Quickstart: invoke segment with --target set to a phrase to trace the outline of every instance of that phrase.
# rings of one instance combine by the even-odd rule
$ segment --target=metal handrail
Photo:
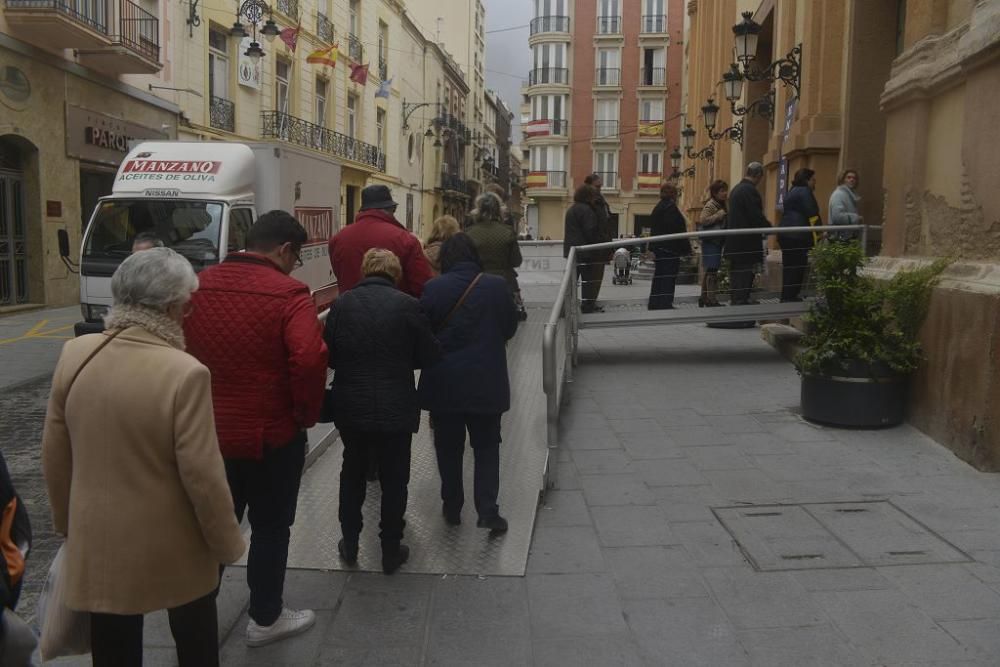
[[[867,247],[868,231],[880,230],[882,226],[868,225],[824,225],[811,227],[780,227],[697,231],[627,239],[570,247],[563,277],[543,333],[543,388],[547,402],[547,445],[550,451],[548,459],[547,483],[554,479],[554,473],[558,460],[558,425],[561,395],[560,390],[563,383],[572,381],[573,367],[576,363],[580,312],[577,297],[577,258],[579,253],[620,248],[674,240],[757,235],[768,236],[792,233],[799,233],[860,231],[862,246]],[[556,350],[556,345],[561,319],[565,320],[564,333],[566,340],[564,377],[558,377]]]

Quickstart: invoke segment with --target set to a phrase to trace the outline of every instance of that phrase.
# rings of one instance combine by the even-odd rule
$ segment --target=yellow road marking
[[[30,328],[27,332],[19,336],[6,339],[0,339],[0,345],[10,344],[21,341],[40,338],[61,339],[71,339],[73,336],[61,336],[53,335],[73,328],[74,324],[63,325],[47,330],[43,330],[50,320],[41,320]]]

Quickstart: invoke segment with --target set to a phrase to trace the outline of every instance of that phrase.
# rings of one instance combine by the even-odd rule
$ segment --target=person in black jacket
[[[680,257],[690,255],[693,251],[687,238],[651,244],[651,249],[655,256],[655,268],[648,303],[648,310],[672,309],[677,277],[679,271]],[[676,186],[665,182],[660,189],[660,200],[653,210],[650,217],[652,236],[687,232],[687,225],[684,217],[676,205],[677,191]]]
[[[592,185],[584,184],[577,188],[574,194],[574,204],[566,211],[564,231],[564,257],[568,257],[570,247],[598,243],[604,240],[597,212],[599,193]],[[601,310],[596,303],[603,278],[604,266],[603,254],[598,253],[579,253],[577,257],[577,273],[581,283],[581,311],[585,313],[597,312]]]
[[[757,235],[734,235],[726,238],[725,247],[725,255],[730,261],[731,305],[749,304],[755,265],[763,263],[764,258],[762,237]],[[729,197],[728,214],[728,229],[762,229],[767,228],[771,225],[763,213],[763,202],[757,187],[763,176],[763,166],[758,162],[752,162],[747,166],[745,178],[731,190]]]
[[[25,558],[31,543],[31,530],[27,510],[15,489],[2,453],[0,453],[0,666],[20,667],[32,664],[31,657],[37,642],[31,628],[14,612],[20,595],[25,567]]]
[[[338,544],[339,555],[349,564],[357,561],[359,535],[362,529],[362,507],[366,493],[366,468],[371,451],[377,458],[382,493],[380,531],[383,571],[389,575],[408,559],[409,548],[402,543],[409,476],[411,438],[419,428],[420,414],[413,374],[414,369],[426,368],[440,360],[440,347],[417,300],[396,288],[403,271],[399,261],[391,251],[371,248],[364,255],[362,266],[363,280],[335,301],[328,316],[324,337],[330,352],[329,365],[335,372],[331,390],[333,417],[344,445],[339,514],[343,537]]]
[[[781,302],[801,301],[800,295],[808,265],[808,254],[814,243],[813,232],[780,233],[778,241],[782,250],[782,287]],[[820,224],[820,210],[814,195],[816,182],[815,171],[807,168],[797,170],[792,183],[792,188],[785,197],[783,203],[783,213],[779,227],[806,227]]]
[[[445,241],[440,254],[443,275],[426,283],[421,303],[441,341],[444,356],[441,362],[421,372],[418,390],[421,407],[429,411],[434,428],[434,442],[441,479],[441,495],[445,520],[450,525],[460,525],[464,496],[462,465],[467,431],[474,456],[474,499],[478,517],[477,526],[487,528],[493,533],[505,532],[509,524],[499,513],[498,499],[500,479],[499,447],[501,442],[501,415],[510,408],[510,393],[505,344],[515,334],[518,320],[514,302],[503,278],[484,273],[474,243],[464,234],[458,234]]]

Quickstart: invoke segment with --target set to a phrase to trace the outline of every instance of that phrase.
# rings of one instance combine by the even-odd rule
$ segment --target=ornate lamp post
[[[734,125],[718,133],[713,132],[716,125],[720,108],[715,102],[713,98],[709,98],[706,104],[701,107],[705,125],[711,139],[715,141],[727,138],[736,143],[742,147],[743,139],[743,120],[741,119]]]
[[[683,176],[686,177],[693,177],[695,174],[695,166],[693,165],[683,170],[680,169],[682,154],[677,146],[675,146],[669,157],[671,162],[672,170],[671,178],[676,180]]]
[[[795,46],[781,59],[774,62],[763,69],[758,69],[754,63],[761,26],[753,20],[753,12],[742,12],[743,20],[733,26],[735,55],[739,65],[732,65],[732,69],[746,80],[780,82],[795,89],[795,98],[800,97],[801,73],[801,44]],[[727,98],[731,99],[729,93],[734,91],[727,90]],[[722,80],[726,82],[726,74]]]
[[[267,18],[259,32],[269,43],[281,32],[273,19],[273,12],[270,6],[262,0],[244,0],[237,8],[236,19],[230,31],[231,36],[241,39],[248,36],[252,37],[251,43],[243,54],[257,61],[265,54],[258,40],[258,26],[266,14]],[[241,20],[246,19],[252,29],[248,34]]]
[[[696,134],[696,130],[688,123],[681,132],[682,138],[682,143],[687,157],[692,160],[697,159],[701,159],[714,160],[714,148],[710,145],[696,152],[693,151],[694,141]]]

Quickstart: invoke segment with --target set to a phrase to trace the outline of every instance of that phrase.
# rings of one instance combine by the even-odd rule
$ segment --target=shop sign
[[[307,231],[309,242],[326,241],[333,236],[334,227],[333,216],[333,209],[326,207],[295,207],[294,214],[296,218]]]
[[[779,146],[779,153],[781,153],[781,159],[779,163],[777,188],[776,197],[776,210],[783,213],[783,200],[787,190],[788,178],[788,162],[783,152],[784,143],[787,141],[794,119],[797,106],[797,98],[793,98],[787,102],[785,110],[784,122],[781,143]]]
[[[238,71],[238,81],[239,85],[259,90],[261,89],[261,67],[260,60],[244,55],[251,44],[251,37],[244,37],[241,41],[239,48]]]
[[[131,145],[138,141],[147,140],[164,140],[170,138],[167,133],[79,107],[67,105],[66,124],[66,151],[68,156],[92,162],[117,166],[127,154]]]

